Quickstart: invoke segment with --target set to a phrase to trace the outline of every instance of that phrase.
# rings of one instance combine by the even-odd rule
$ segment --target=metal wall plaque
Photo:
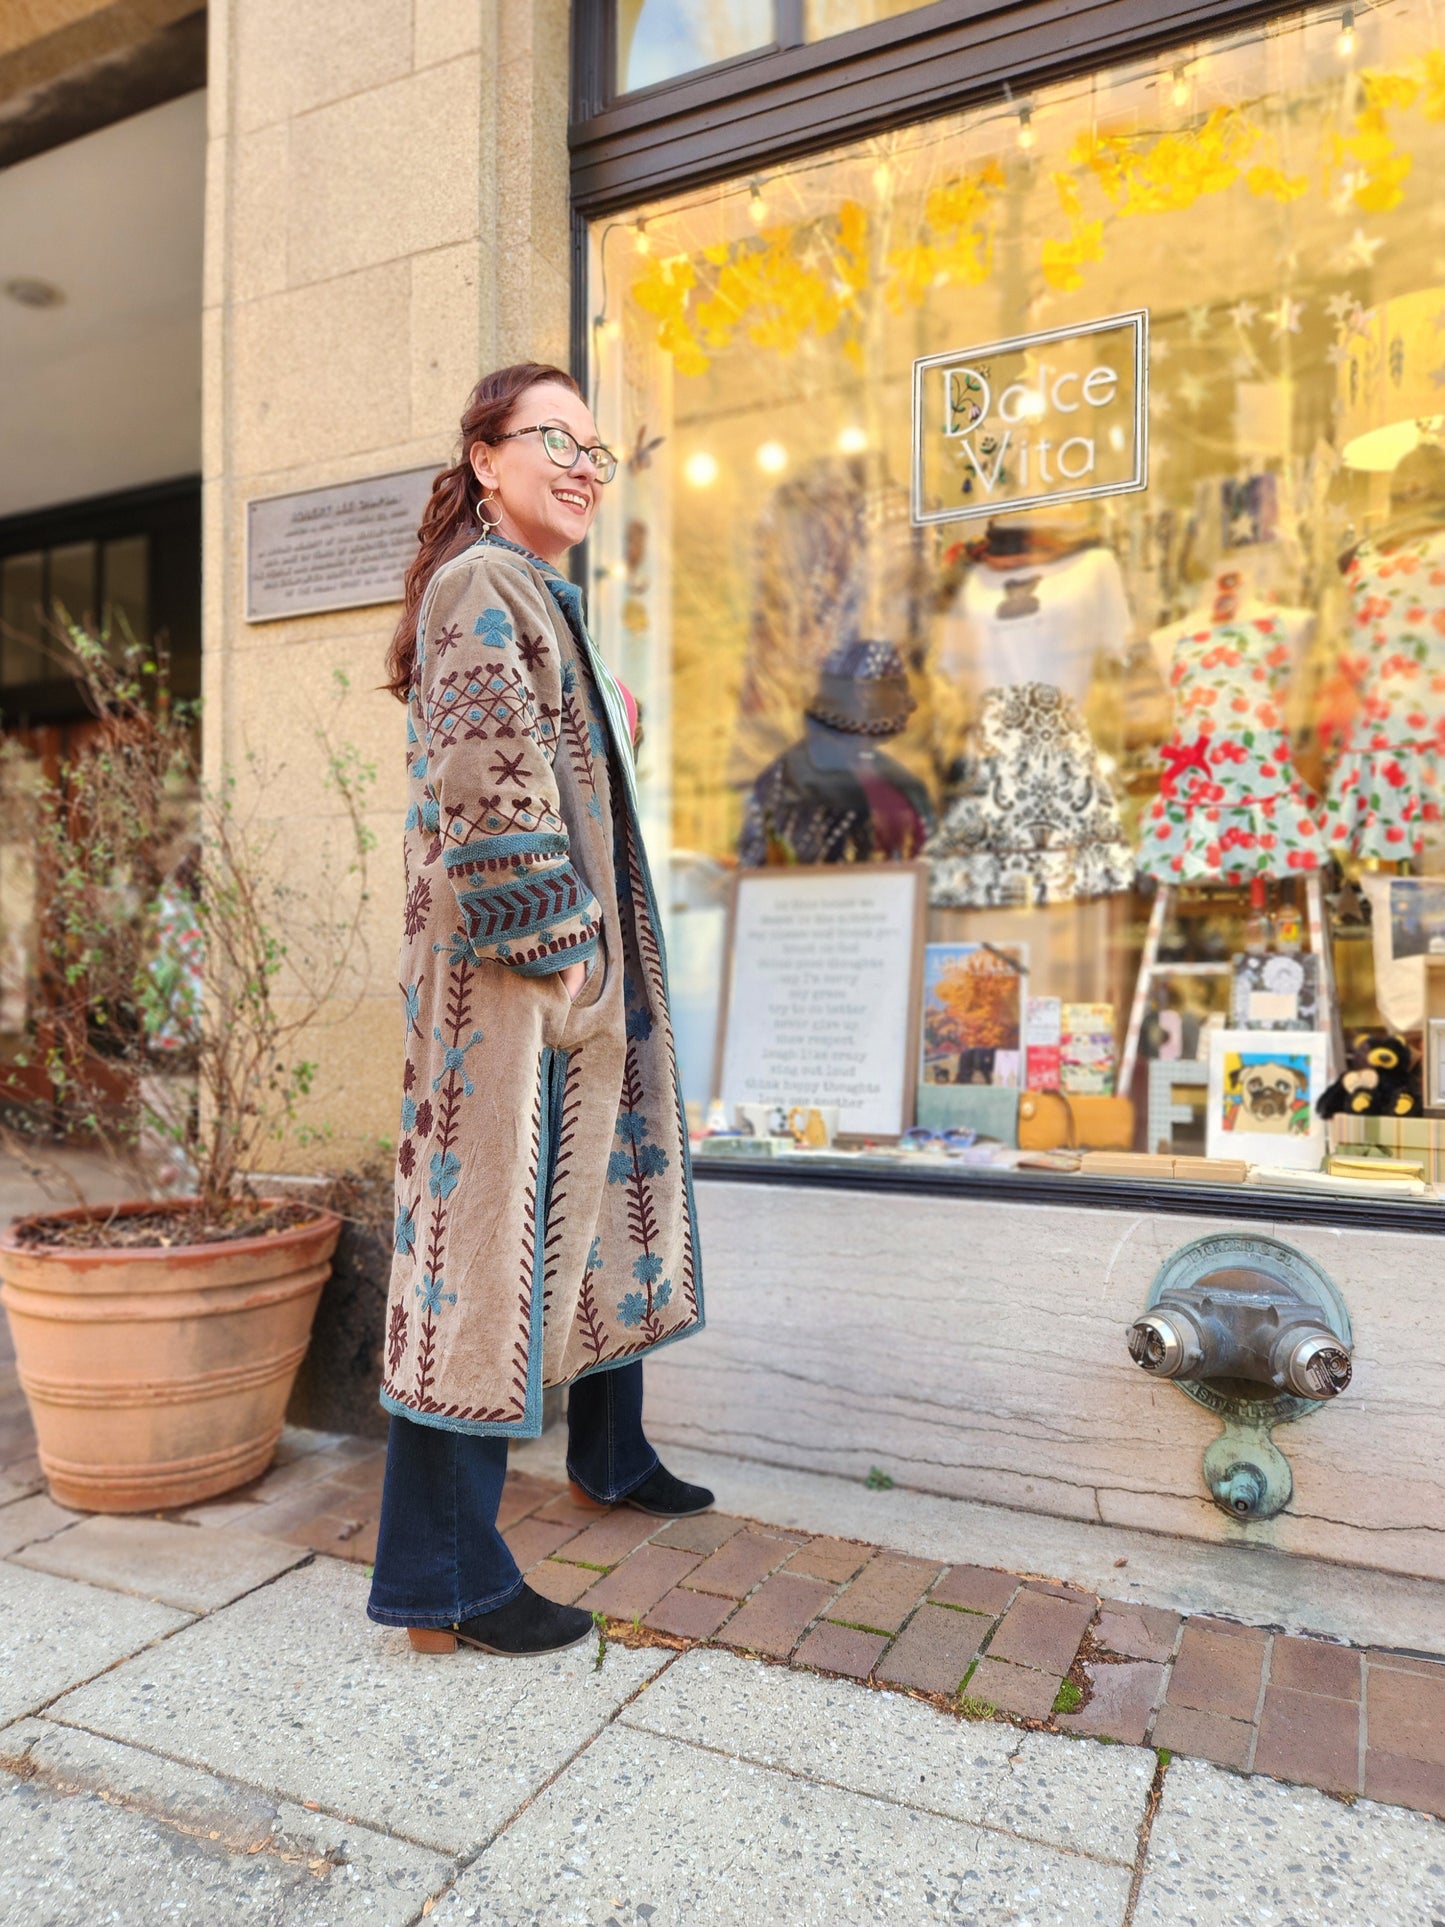
[[[417,531],[440,463],[316,489],[251,500],[247,504],[246,620],[256,622],[395,601],[401,598],[405,571],[417,553]]]
[[[1143,310],[919,359],[914,363],[912,513],[915,525],[948,522],[1145,489],[1148,481],[1148,313]]]

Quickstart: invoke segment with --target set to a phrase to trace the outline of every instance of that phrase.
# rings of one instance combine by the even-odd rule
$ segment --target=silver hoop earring
[[[484,492],[476,505],[475,514],[485,533],[490,534],[500,525],[501,512],[499,504],[494,518],[486,513],[486,504],[498,504],[498,498],[495,492],[489,494]]]

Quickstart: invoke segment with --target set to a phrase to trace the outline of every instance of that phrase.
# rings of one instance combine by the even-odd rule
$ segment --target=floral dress
[[[1438,784],[1445,753],[1445,536],[1436,532],[1402,544],[1387,554],[1367,543],[1359,549],[1347,573],[1353,595],[1351,646],[1340,665],[1358,703],[1345,728],[1326,803],[1329,844],[1362,857],[1394,860],[1420,857],[1426,825],[1441,822]]]
[[[1255,875],[1279,877],[1319,869],[1325,850],[1319,800],[1296,773],[1284,708],[1294,651],[1284,618],[1259,603],[1229,619],[1183,635],[1176,644],[1170,680],[1174,699],[1174,736],[1162,749],[1160,793],[1146,814],[1141,833],[1139,872],[1167,883],[1200,882],[1238,884]]]
[[[975,731],[976,747],[962,789],[924,851],[931,864],[930,903],[945,907],[1036,906],[1127,891],[1133,882],[1133,856],[1123,834],[1120,810],[1083,718],[1068,695],[1053,685],[1030,682],[984,692]]]

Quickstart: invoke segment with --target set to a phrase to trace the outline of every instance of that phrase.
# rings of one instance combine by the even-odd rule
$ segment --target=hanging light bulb
[[[861,427],[854,425],[847,425],[839,432],[836,445],[839,452],[845,455],[854,455],[864,453],[868,446],[868,438],[866,432]]]
[[[1018,121],[1017,144],[1019,149],[1024,152],[1030,152],[1036,145],[1036,134],[1032,124],[1032,109],[1026,105],[1019,109]]]
[[[754,179],[750,187],[749,213],[754,224],[760,226],[767,217],[768,209],[762,191],[762,182]]]
[[[880,198],[888,195],[893,183],[892,170],[886,162],[882,162],[875,169],[872,176],[873,187]]]
[[[788,465],[788,456],[785,447],[779,442],[771,440],[764,443],[757,449],[756,460],[759,467],[766,474],[780,474]]]
[[[1191,91],[1191,87],[1187,71],[1184,66],[1174,68],[1171,74],[1170,98],[1174,106],[1182,108],[1188,105]]]
[[[1335,44],[1335,49],[1339,57],[1344,60],[1352,58],[1356,47],[1355,10],[1353,6],[1347,6],[1342,10],[1340,31]]]
[[[640,255],[647,255],[651,252],[652,242],[648,233],[645,219],[639,218],[635,225],[634,238],[635,251]]]

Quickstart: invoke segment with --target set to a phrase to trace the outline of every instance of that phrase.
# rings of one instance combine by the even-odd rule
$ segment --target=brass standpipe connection
[[[1127,1330],[1130,1358],[1152,1377],[1170,1380],[1224,1421],[1224,1434],[1205,1451],[1204,1469],[1214,1500],[1236,1519],[1265,1519],[1282,1510],[1292,1496],[1293,1474],[1272,1438],[1272,1426],[1315,1410],[1347,1389],[1352,1375],[1350,1326],[1343,1303],[1328,1276],[1301,1252],[1270,1238],[1215,1236],[1194,1241],[1169,1259],[1154,1282],[1147,1310]]]

